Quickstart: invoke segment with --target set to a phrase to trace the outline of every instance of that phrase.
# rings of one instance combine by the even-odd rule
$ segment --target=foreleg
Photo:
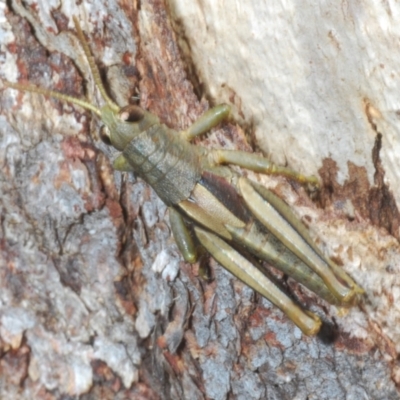
[[[207,132],[227,118],[230,112],[230,106],[223,104],[217,106],[210,109],[206,112],[199,118],[187,129],[180,132],[183,138],[189,141],[193,140],[194,138]]]

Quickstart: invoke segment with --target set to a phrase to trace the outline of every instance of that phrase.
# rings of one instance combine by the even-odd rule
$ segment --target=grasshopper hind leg
[[[318,316],[308,311],[303,310],[290,298],[273,283],[266,276],[255,263],[251,262],[221,238],[197,226],[194,229],[197,237],[201,243],[206,249],[220,264],[243,282],[255,290],[279,308],[307,335],[311,336],[318,333],[322,323]]]
[[[314,272],[320,277],[340,305],[352,305],[358,301],[359,294],[363,293],[362,289],[343,271],[330,260],[326,258],[318,248],[311,238],[306,228],[296,217],[289,207],[280,199],[271,192],[265,188],[252,182],[245,178],[241,177],[238,183],[239,190],[248,208],[259,222],[276,237]]]
[[[282,310],[306,335],[314,335],[318,333],[321,325],[321,320],[314,314],[303,310],[273,283],[268,278],[259,266],[255,263],[250,261],[235,249],[223,238],[212,233],[208,230],[195,226],[194,231],[196,238],[200,243],[220,264],[234,275]],[[169,212],[171,227],[176,243],[186,262],[193,263],[197,261],[197,249],[190,233],[186,226],[184,219],[178,211],[171,207]],[[188,211],[185,206],[186,202],[180,205],[182,209]],[[208,221],[202,219],[206,226]],[[212,223],[209,228],[214,229]]]

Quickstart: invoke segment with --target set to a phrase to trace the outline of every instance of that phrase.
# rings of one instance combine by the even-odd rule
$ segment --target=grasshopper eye
[[[129,122],[133,123],[138,122],[144,117],[144,113],[143,109],[137,106],[133,105],[129,105],[127,106],[122,108],[119,114],[120,119],[125,122]]]
[[[108,127],[104,125],[100,128],[100,130],[99,135],[101,140],[107,145],[112,145],[110,137],[110,133]]]

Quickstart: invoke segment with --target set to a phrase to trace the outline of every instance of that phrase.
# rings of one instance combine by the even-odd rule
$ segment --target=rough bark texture
[[[99,100],[72,25],[72,15],[78,15],[111,93],[121,103],[140,93],[140,104],[174,129],[186,128],[214,102],[231,102],[235,107],[235,120],[201,141],[204,145],[251,150],[241,127],[247,129],[255,145],[263,147],[261,135],[283,129],[283,141],[274,139],[265,150],[274,154],[274,160],[316,173],[318,169],[324,186],[313,203],[303,189],[282,179],[254,177],[275,188],[316,232],[325,249],[367,290],[363,305],[342,314],[292,283],[288,285],[308,307],[319,313],[327,323],[319,338],[306,338],[285,316],[210,260],[213,280],[208,282],[198,276],[198,267],[183,263],[170,232],[165,207],[148,186],[133,177],[112,172],[110,159],[115,155],[97,139],[98,121],[82,109],[41,96],[5,90],[0,95],[0,222],[0,398],[47,399],[75,396],[84,399],[203,399],[399,399],[396,387],[400,382],[397,357],[400,350],[398,273],[400,268],[398,193],[384,178],[389,163],[381,161],[383,129],[392,123],[375,105],[383,100],[371,90],[358,103],[335,91],[336,106],[329,115],[329,101],[317,103],[319,93],[312,85],[296,87],[296,78],[287,75],[278,55],[267,49],[279,47],[271,32],[279,32],[281,49],[288,49],[301,19],[292,22],[286,46],[285,31],[272,15],[294,15],[292,10],[271,10],[269,15],[251,5],[255,2],[214,2],[216,8],[204,1],[165,1],[72,3],[64,0],[51,10],[48,4],[15,1],[0,5],[0,78],[30,82],[76,96]],[[336,142],[317,142],[313,135],[320,126],[359,141],[352,131],[369,127],[369,144],[353,158],[345,151],[341,160],[328,155]],[[345,132],[339,122],[332,128],[330,121],[338,119],[339,102],[360,104],[360,116],[353,108],[344,116],[348,128],[350,114],[357,122]],[[317,125],[309,118],[310,126],[292,117],[300,104],[315,111],[326,103]],[[249,57],[261,47],[274,54],[282,75]],[[313,82],[325,92],[341,84],[339,73],[325,83],[326,73],[316,69]],[[308,40],[316,47],[321,40],[303,20],[297,40]],[[341,31],[331,32],[329,39],[340,54],[346,42]],[[299,56],[293,45],[293,59],[304,61],[299,76],[308,76],[309,56]],[[266,107],[284,105],[273,129],[263,121],[276,118],[278,109],[265,116]],[[314,10],[313,21],[328,15],[328,7]],[[342,8],[343,21],[355,13]],[[361,74],[349,63],[346,68],[354,75]],[[242,78],[246,91],[234,85]],[[375,30],[376,41],[387,32]],[[360,4],[357,16],[366,17]],[[241,22],[236,27],[232,9]],[[244,34],[236,42],[235,35],[242,30]],[[339,172],[347,164],[348,174]],[[400,79],[391,82],[399,89]],[[263,93],[264,83],[272,90]],[[224,33],[230,17],[230,31]],[[364,167],[363,156],[371,161]],[[215,66],[225,71],[224,77]]]

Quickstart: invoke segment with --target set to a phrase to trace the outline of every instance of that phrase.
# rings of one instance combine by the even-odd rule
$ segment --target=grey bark
[[[36,95],[7,90],[1,91],[0,104],[1,209],[0,268],[0,398],[61,398],[68,395],[81,398],[284,399],[397,399],[397,343],[382,321],[368,318],[369,305],[375,298],[368,292],[366,305],[342,317],[314,296],[302,293],[296,285],[289,286],[315,311],[325,318],[327,329],[317,338],[307,338],[277,310],[231,276],[211,259],[212,281],[208,282],[199,276],[198,268],[184,263],[171,236],[165,207],[150,188],[134,177],[112,171],[111,160],[116,155],[97,139],[98,121],[78,108]],[[174,5],[157,0],[131,3],[97,2],[93,5],[62,3],[57,10],[31,6],[15,0],[10,9],[2,6],[1,33],[1,78],[25,80],[79,97],[86,96],[96,103],[99,99],[74,32],[71,16],[78,16],[111,91],[120,103],[139,93],[141,105],[156,114],[173,129],[184,129],[208,108],[207,82],[200,82],[194,63],[190,58],[190,40],[180,30]],[[315,230],[325,238],[342,236],[340,228],[347,226],[351,243],[357,240],[356,232],[362,229],[375,234],[368,221],[359,220],[352,226],[346,213],[339,212],[328,201],[329,210],[318,209],[302,189],[278,179],[273,181],[278,192],[300,208],[299,214],[322,224]],[[232,122],[204,139],[202,144],[251,150],[241,127]],[[377,236],[375,248],[392,250],[393,270],[397,268],[398,242],[385,232]],[[331,225],[338,228],[334,233],[325,233]]]

